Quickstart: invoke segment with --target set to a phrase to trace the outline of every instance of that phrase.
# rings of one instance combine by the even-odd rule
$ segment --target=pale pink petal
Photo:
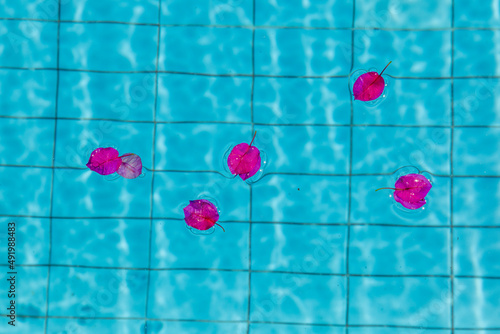
[[[117,171],[118,174],[125,178],[129,179],[133,179],[137,177],[141,174],[142,170],[142,162],[139,156],[135,154],[132,153],[121,156],[122,163]]]

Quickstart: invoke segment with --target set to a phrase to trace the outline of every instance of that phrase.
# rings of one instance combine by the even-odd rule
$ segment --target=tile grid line
[[[451,88],[450,92],[451,94],[451,107],[450,148],[450,275],[450,293],[451,297],[450,304],[450,312],[451,334],[455,334],[454,317],[454,252],[454,222],[453,217],[454,213],[453,196],[454,177],[453,160],[454,138],[454,127],[455,123],[454,114],[454,78],[453,80],[454,72],[454,32],[452,28],[451,33],[451,66],[450,70],[451,78],[450,82]],[[451,0],[451,26],[454,27],[455,0]]]
[[[151,277],[152,240],[153,221],[154,209],[154,187],[155,173],[152,172],[151,182],[150,201],[149,233],[148,246],[148,265],[145,301],[144,326],[144,334],[148,334],[148,312]],[[155,163],[156,137],[157,127],[156,120],[158,97],[158,81],[159,59],[159,54],[161,39],[161,6],[162,0],[158,0],[158,15],[157,38],[156,63],[155,66],[154,105],[153,120],[154,124],[153,127],[152,150],[152,168],[154,171]]]
[[[350,278],[349,263],[351,225],[351,212],[352,200],[351,196],[352,192],[352,176],[353,154],[353,135],[354,113],[353,98],[350,93],[350,125],[349,166],[348,189],[348,199],[347,222],[346,251],[345,255],[346,267],[346,302],[345,330],[346,334],[349,334],[349,319],[350,297]],[[351,58],[350,73],[352,73],[354,66],[354,40],[355,30],[351,30]],[[355,20],[356,0],[353,0],[352,17],[352,27],[354,28],[355,24]],[[349,84],[349,91],[350,89],[350,82]]]
[[[57,120],[59,104],[58,105],[60,77],[58,70],[56,73],[56,83],[54,115],[55,116],[54,123],[53,152],[52,150],[52,170],[51,177],[50,198],[49,221],[49,242],[48,257],[47,278],[47,282],[45,294],[46,299],[45,308],[44,334],[47,334],[49,322],[50,288],[51,267],[52,257],[52,248],[53,226],[52,222],[53,218],[54,187],[55,171],[54,166],[56,158],[57,127]],[[56,65],[59,69],[60,59],[60,34],[61,4],[61,0],[57,0],[58,7],[57,12],[58,17],[57,24],[57,44]]]
[[[252,184],[249,184],[249,224],[248,229],[249,233],[248,240],[248,266],[249,270],[248,275],[248,289],[247,312],[246,316],[247,326],[246,333],[250,334],[251,328],[250,324],[251,324],[250,318],[251,310],[251,290],[252,268],[252,232],[253,190]],[[255,32],[256,2],[257,1],[253,0],[253,12],[252,21],[253,25],[251,46],[252,50],[252,59],[251,57],[252,65],[252,76],[251,89],[250,106],[251,128],[251,135],[253,138],[254,130],[254,97],[255,75]]]

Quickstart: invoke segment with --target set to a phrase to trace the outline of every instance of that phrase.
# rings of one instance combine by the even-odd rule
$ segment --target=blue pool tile
[[[235,122],[251,122],[251,91],[252,79],[247,77],[218,77],[166,74],[159,74],[158,81],[158,102],[157,121],[194,121],[201,122],[206,121]]]
[[[227,269],[248,270],[249,227],[247,223],[220,222],[226,231],[225,234],[220,227],[216,226],[214,234],[208,235],[196,235],[188,229],[184,220],[157,220],[153,221],[152,251],[151,268],[212,268]]]
[[[61,3],[61,20],[84,21],[112,21],[136,23],[158,23],[158,9],[160,0],[130,0],[126,1],[116,0],[107,1],[93,0],[82,1],[74,0],[66,0]]]
[[[54,128],[55,120],[31,119],[0,118],[0,133],[7,134],[9,139],[8,142],[4,142],[0,147],[0,164],[23,165],[46,166],[51,166],[53,155]]]
[[[114,24],[99,24],[61,23],[60,32],[60,68],[90,70],[113,71],[154,71],[155,67],[158,30],[156,26],[145,26]]]
[[[371,68],[375,68],[380,71],[384,68],[387,63],[392,60],[393,62],[384,73],[389,75],[398,76],[421,77],[448,77],[451,73],[451,31],[394,31],[372,30],[356,30],[354,37],[354,70],[361,69],[367,70]],[[457,36],[455,36],[455,44],[457,40]]]
[[[208,1],[186,0],[162,0],[161,10],[161,24],[188,24],[211,25],[252,25],[253,9],[252,1],[244,0],[212,0]]]
[[[454,323],[455,327],[472,328],[496,328],[500,327],[500,309],[498,306],[498,301],[500,298],[500,286],[497,279],[488,279],[456,278],[454,281],[455,292],[454,293],[454,303],[455,321]],[[472,304],[473,310],[470,309]]]
[[[500,64],[497,59],[497,50],[500,46],[500,42],[498,42],[498,31],[456,30],[454,38],[455,42],[454,55],[454,76],[491,76],[500,74]]]
[[[46,319],[42,318],[36,318],[24,317],[17,315],[15,325],[15,331],[19,333],[36,333],[43,330],[45,323]],[[7,323],[10,319],[5,318],[0,324],[0,332],[4,333],[8,333],[12,331],[13,327]]]
[[[347,227],[343,226],[333,226],[273,224],[253,224],[252,229],[252,270],[291,271],[301,273],[330,273],[337,274],[345,272]]]
[[[348,127],[302,126],[256,126],[257,133],[257,137],[254,143],[257,147],[265,152],[267,156],[267,166],[264,173],[281,172],[308,173],[325,173],[348,174],[349,170],[350,138],[350,131]]]
[[[147,267],[148,257],[149,229],[149,220],[123,219],[53,219],[52,224],[52,263],[58,264],[92,266],[142,268]]]
[[[52,173],[50,169],[27,167],[0,167],[0,214],[7,215],[31,215],[48,216],[50,211],[50,191],[46,191],[50,189]],[[16,193],[12,192],[16,189]]]
[[[45,316],[46,306],[47,274],[48,270],[47,267],[16,267],[14,271],[18,273],[13,275],[7,274],[7,268],[3,266],[4,274],[2,276],[2,285],[4,288],[4,293],[1,294],[0,301],[5,309],[1,311],[3,315],[7,313],[6,308],[10,305],[10,300],[15,300],[16,310],[16,314],[41,317]],[[10,288],[10,282],[6,280],[12,276],[15,276],[15,295],[10,298],[8,296]],[[2,316],[2,322],[7,322],[6,318]],[[8,331],[5,333],[10,333],[13,331]]]
[[[80,170],[56,169],[54,177],[54,195],[53,212],[54,216],[75,217],[149,217],[150,209],[151,181],[152,174],[147,172],[145,177],[135,179],[131,180],[120,177],[112,181],[101,175],[89,170]]]
[[[350,237],[349,272],[353,274],[376,275],[409,275],[413,274],[424,275],[448,275],[450,270],[450,249],[449,228],[441,228],[401,227],[379,226],[351,226]]]
[[[251,301],[250,320],[257,322],[295,322],[299,319],[305,324],[334,324],[338,325],[345,324],[346,302],[346,277],[271,273],[253,273],[251,283]]]
[[[349,92],[346,88],[344,78],[312,79],[292,78],[274,78],[256,77],[254,87],[254,121],[260,123],[283,124],[350,124],[350,112]]]
[[[454,271],[455,275],[467,275],[490,276],[500,276],[500,264],[497,260],[500,256],[500,231],[496,229],[460,228],[454,228]]]
[[[500,200],[500,179],[496,178],[455,178],[453,190],[453,216],[454,224],[459,225],[500,225],[500,212],[497,207]]]
[[[338,0],[331,1],[323,0],[311,2],[306,2],[299,0],[278,0],[273,2],[262,0],[255,1],[256,10],[255,14],[256,26],[263,26],[298,27],[320,27],[343,28],[350,28],[352,25],[352,15],[338,15],[338,13],[348,13],[352,12],[353,4],[353,0],[344,1]]]
[[[352,169],[353,173],[390,173],[402,166],[410,165],[419,166],[420,170],[424,170],[437,174],[450,174],[450,141],[451,133],[449,129],[441,128],[384,127],[354,127],[353,132],[353,164]],[[393,149],[392,145],[397,145],[397,149]]]
[[[498,2],[495,0],[487,0],[482,2],[480,7],[473,2],[466,0],[455,0],[454,6],[455,12],[455,27],[481,27],[496,28],[500,27],[500,18],[498,14]]]
[[[265,75],[291,75],[296,76],[305,75],[309,76],[328,75],[348,75],[351,62],[351,32],[347,30],[314,30],[292,29],[257,29],[255,33],[255,73]]]
[[[450,330],[439,330],[424,328],[426,329],[420,328],[391,328],[385,327],[381,328],[374,327],[364,326],[362,327],[349,327],[349,334],[368,334],[366,333],[375,334],[423,334],[421,333],[430,334],[452,334]],[[469,330],[467,333],[460,333],[463,334],[470,334]],[[455,333],[458,333],[460,331],[455,330]]]
[[[131,270],[99,269],[56,267],[52,267],[50,278],[50,291],[49,314],[53,316],[66,316],[90,318],[99,317],[143,317],[145,308],[147,271]]]
[[[497,111],[497,106],[500,102],[500,83],[499,79],[489,78],[483,78],[479,79],[454,79],[454,115],[455,125],[500,125],[500,115]]]
[[[262,324],[259,323],[255,324],[250,324],[250,333],[253,334],[345,334],[345,329],[339,327],[319,325],[303,325],[281,324]],[[352,329],[348,330],[351,331]]]
[[[228,28],[196,27],[162,27],[161,30],[159,58],[159,69],[163,71],[169,71],[195,73],[216,74],[252,74],[252,32],[250,29]]]
[[[55,113],[56,79],[56,71],[47,71],[39,70],[35,71],[23,70],[0,70],[0,75],[3,79],[0,83],[0,115],[15,116],[28,116],[53,117]]]
[[[348,191],[348,177],[288,175],[272,175],[264,178],[253,185],[252,210],[253,221],[274,222],[296,222],[319,223],[347,223]]]
[[[452,7],[452,0],[444,0],[438,1],[427,0],[423,1],[405,0],[380,0],[376,1],[364,0],[356,0],[355,27],[362,27],[420,29],[445,28],[451,27]]]
[[[427,80],[391,79],[387,80],[386,97],[382,104],[372,106],[361,101],[355,101],[353,104],[355,124],[416,125],[451,125],[451,85],[449,80]]]
[[[155,169],[182,170],[207,170],[223,172],[224,166],[228,164],[224,159],[225,152],[233,146],[243,142],[249,143],[252,138],[251,125],[217,124],[158,124],[156,138]],[[186,147],[194,154],[186,156]],[[258,142],[254,142],[256,146]]]
[[[2,20],[0,23],[0,51],[2,55],[2,66],[40,68],[48,67],[51,68],[56,68],[57,44],[57,24],[50,22],[26,21],[6,21]]]
[[[75,72],[64,72],[59,73],[59,117],[114,119],[128,121],[136,120],[145,121],[153,121],[155,85],[155,73],[130,74]]]
[[[418,278],[384,277],[375,278],[363,277],[350,277],[350,289],[349,318],[350,324],[391,325],[422,327],[450,327],[450,280],[446,278]]]
[[[500,164],[497,162],[500,155],[500,129],[494,128],[459,128],[454,130],[454,137],[453,154],[455,158],[453,162],[455,174],[464,175],[500,175]]]
[[[450,179],[447,177],[437,177],[433,176],[431,179],[433,187],[425,198],[427,202],[423,210],[415,210],[411,212],[395,201],[393,197],[393,191],[389,190],[382,190],[375,192],[376,189],[383,187],[392,187],[398,178],[392,174],[388,176],[352,176],[352,183],[351,222],[360,223],[371,223],[386,224],[403,223],[409,225],[448,225],[450,222]]]
[[[166,322],[148,321],[148,327],[152,330],[151,333],[158,334],[183,333],[192,333],[217,334],[221,333],[242,334],[248,334],[247,329],[248,325],[245,323],[213,323],[185,321],[172,321]]]
[[[55,165],[57,166],[87,168],[86,165],[88,162],[92,151],[100,147],[113,147],[118,150],[119,154],[134,153],[140,156],[142,161],[143,167],[151,168],[152,164],[151,147],[153,140],[153,124],[105,121],[106,120],[82,120],[78,121],[72,120],[59,120],[57,130],[57,139]]]
[[[10,221],[15,223],[15,246],[16,252],[15,259],[15,263],[19,265],[22,264],[24,265],[29,264],[33,265],[40,264],[47,264],[49,255],[49,219],[41,218],[24,218],[16,217],[6,218],[0,218],[0,228],[2,232],[0,235],[0,251],[7,255],[9,238],[12,238],[7,234]]]
[[[220,221],[247,221],[249,218],[249,206],[248,202],[250,197],[249,188],[245,182],[235,179],[230,179],[214,173],[191,173],[187,172],[183,173],[173,172],[156,172],[154,181],[153,214],[154,217],[184,218],[183,208],[188,205],[190,200],[198,199],[201,197],[208,197],[217,206],[220,211]]]
[[[0,17],[5,18],[17,18],[40,19],[57,20],[58,8],[58,1],[36,0],[21,0],[13,2],[9,0],[0,0]]]
[[[248,272],[202,271],[153,271],[151,275],[151,284],[148,309],[148,318],[161,318],[185,320],[210,320],[233,321],[246,321],[248,300]]]
[[[140,333],[144,333],[143,329],[145,322],[144,320],[134,319],[81,319],[73,321],[68,321],[68,319],[50,318],[48,324],[48,333],[70,333],[72,332],[82,334],[111,333],[121,333],[125,334]],[[150,333],[159,334],[157,332],[149,331],[147,332]]]

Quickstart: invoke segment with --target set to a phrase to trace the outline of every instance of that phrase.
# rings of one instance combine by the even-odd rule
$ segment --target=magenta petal
[[[109,147],[107,148],[99,148],[93,151],[86,166],[90,169],[102,175],[108,175],[113,173],[117,171],[122,163],[122,160],[118,157],[119,155],[118,151],[113,148]]]
[[[385,82],[381,75],[376,72],[368,72],[358,77],[354,84],[353,89],[354,99],[362,101],[369,101],[377,99],[381,95],[383,91],[385,86]]]
[[[199,230],[206,230],[214,226],[219,219],[219,215],[217,209],[214,204],[213,204],[207,200],[202,199],[198,200],[190,201],[190,204],[183,209],[185,216],[185,220],[188,226],[192,227]]]
[[[411,202],[403,200],[400,196],[399,196],[397,191],[395,191],[394,194],[394,199],[401,204],[406,208],[414,210],[419,208],[426,204],[426,203],[425,199],[422,199],[415,202]]]
[[[126,154],[121,157],[122,163],[117,171],[118,174],[125,178],[129,179],[133,179],[137,177],[141,174],[142,170],[142,162],[139,156],[135,154],[131,153],[130,154]]]
[[[249,145],[245,143],[240,144],[235,146],[231,152],[228,158],[228,165],[230,170],[232,174],[240,176],[244,181],[257,173],[261,166],[261,161],[260,152],[257,147]]]
[[[411,209],[417,209],[421,207],[426,203],[425,198],[432,186],[428,179],[424,176],[420,174],[408,174],[403,176],[402,176],[396,181],[395,186],[394,197],[396,201],[400,203],[405,207]]]

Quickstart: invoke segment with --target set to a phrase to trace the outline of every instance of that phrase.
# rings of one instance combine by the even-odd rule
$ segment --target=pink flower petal
[[[383,189],[393,189],[394,191],[393,195],[395,200],[400,203],[406,208],[414,210],[419,208],[426,204],[425,198],[432,186],[428,179],[424,176],[420,174],[409,174],[401,176],[395,183],[395,188],[380,188]]]
[[[126,154],[121,157],[122,163],[116,172],[123,177],[129,179],[133,179],[137,177],[141,174],[142,170],[142,162],[140,157],[136,154],[130,153],[131,154]]]
[[[361,101],[369,101],[377,99],[381,95],[383,91],[385,86],[385,82],[383,78],[376,72],[368,72],[358,77],[354,84],[353,90],[354,98]]]
[[[261,158],[259,149],[254,146],[251,146],[253,139],[250,145],[243,143],[239,144],[234,147],[229,155],[228,159],[228,163],[229,169],[233,175],[238,175],[244,180],[249,178],[256,174],[259,170],[261,166]]]
[[[183,209],[185,216],[185,220],[188,226],[192,227],[199,230],[206,230],[214,226],[219,219],[219,215],[217,209],[214,204],[213,204],[207,200],[202,199],[200,200],[190,201],[190,204]]]
[[[107,148],[98,148],[93,151],[86,166],[90,169],[102,175],[108,175],[113,173],[117,171],[122,163],[122,160],[118,157],[119,155],[118,151],[113,148],[109,147]]]

